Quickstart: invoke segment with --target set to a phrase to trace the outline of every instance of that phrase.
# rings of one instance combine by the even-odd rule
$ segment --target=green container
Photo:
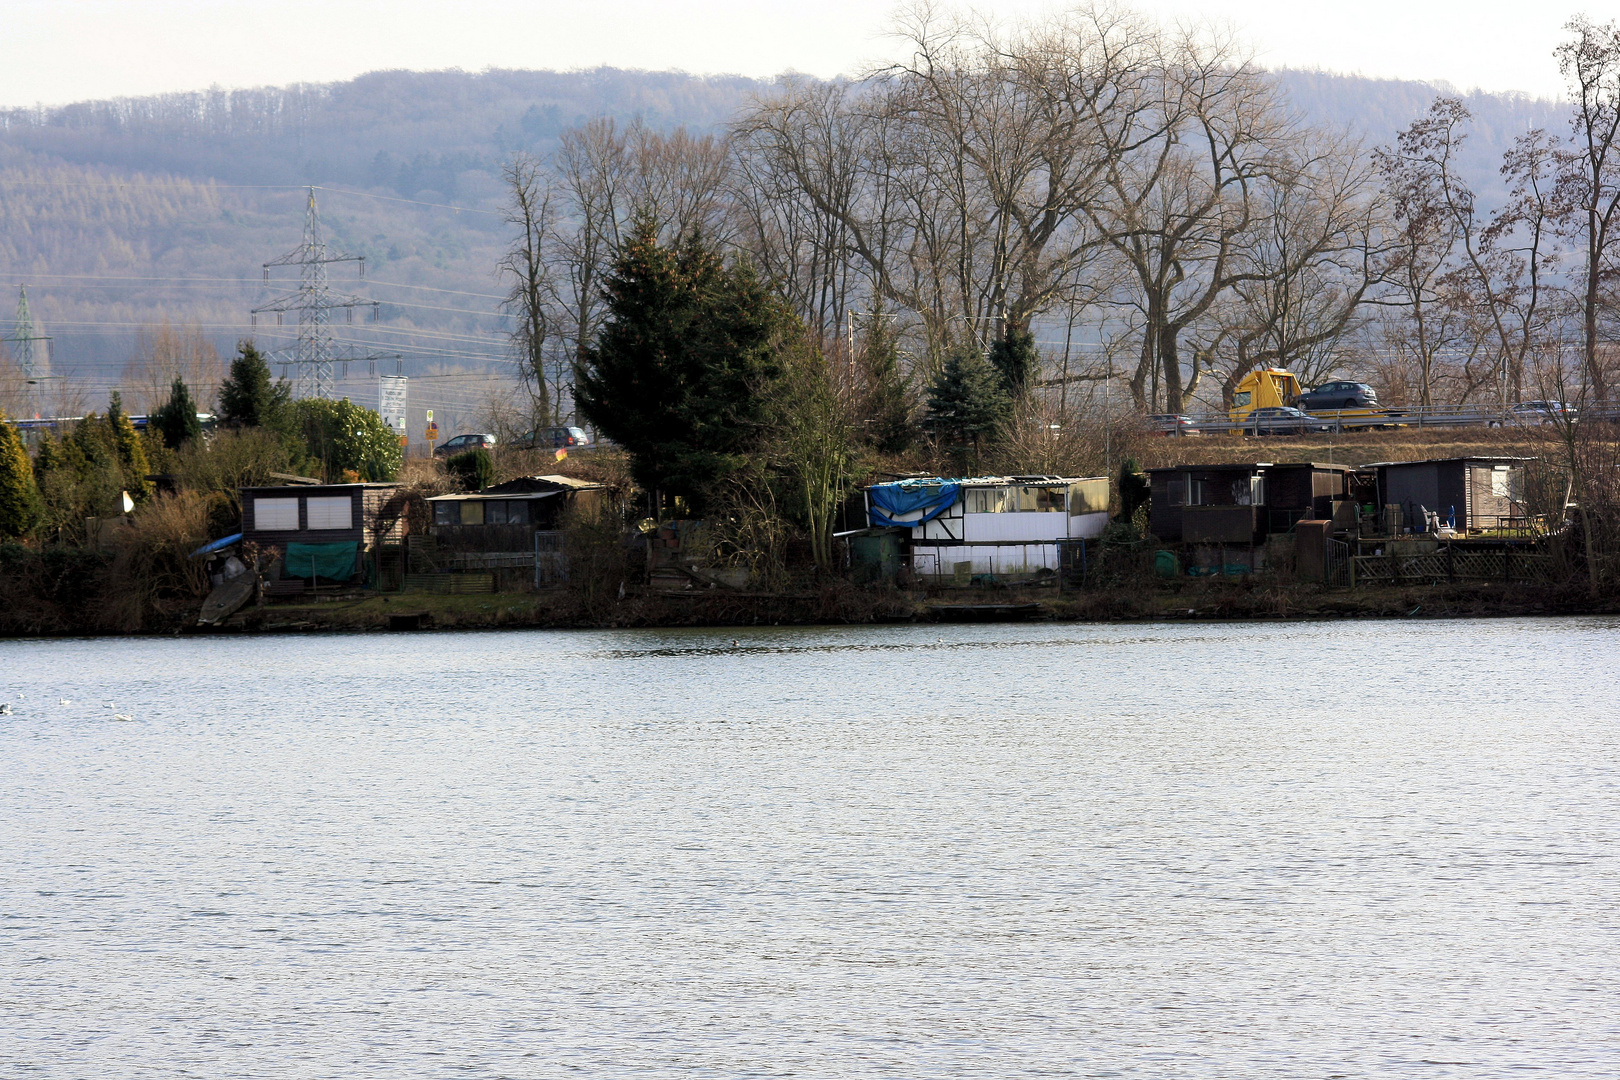
[[[1161,550],[1154,555],[1154,567],[1157,575],[1164,578],[1174,578],[1179,576],[1181,572],[1181,566],[1179,558],[1172,552]]]

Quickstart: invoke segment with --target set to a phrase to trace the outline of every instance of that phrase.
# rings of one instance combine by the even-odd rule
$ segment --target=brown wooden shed
[[[1164,543],[1241,544],[1259,543],[1272,534],[1288,532],[1298,520],[1332,518],[1336,504],[1348,500],[1349,478],[1355,471],[1350,465],[1313,462],[1273,463],[1247,463],[1180,465],[1149,470],[1151,498],[1149,527],[1152,534]]]

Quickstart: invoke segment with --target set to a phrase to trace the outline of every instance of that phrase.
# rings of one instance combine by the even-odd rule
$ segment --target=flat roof
[[[290,482],[276,485],[255,485],[239,487],[239,492],[294,492],[306,494],[325,491],[351,492],[356,490],[379,489],[396,489],[401,485],[396,482],[365,482],[338,484],[311,484],[299,482]]]
[[[1307,468],[1338,471],[1354,471],[1358,466],[1340,463],[1307,462],[1262,462],[1240,463],[1190,464],[1157,467],[1146,470],[1150,473],[1158,472],[1200,470],[1223,471],[1292,468]]]
[[[865,485],[869,488],[885,486],[936,486],[952,484],[967,488],[1017,486],[1033,487],[1042,486],[1065,486],[1089,480],[1108,480],[1106,476],[1074,477],[1064,477],[1049,475],[1024,475],[1020,476],[988,476],[965,478],[916,477]]]
[[[1476,462],[1510,463],[1536,461],[1541,459],[1534,457],[1495,455],[1470,455],[1458,457],[1368,463],[1361,468],[1374,468],[1436,464]]]

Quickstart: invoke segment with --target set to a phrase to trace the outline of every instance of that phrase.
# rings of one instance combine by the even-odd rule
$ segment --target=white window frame
[[[256,531],[298,531],[300,527],[299,520],[299,498],[277,498],[255,497],[253,501],[254,525]],[[287,515],[290,510],[290,521]]]
[[[307,530],[312,531],[346,531],[354,528],[353,496],[343,495],[341,496],[307,496]]]

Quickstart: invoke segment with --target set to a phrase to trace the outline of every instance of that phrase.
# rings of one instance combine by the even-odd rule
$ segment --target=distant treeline
[[[0,138],[8,145],[72,162],[210,178],[231,183],[333,183],[390,188],[408,197],[424,191],[453,198],[459,172],[497,172],[501,161],[513,152],[546,150],[563,130],[597,116],[638,117],[655,128],[680,124],[702,128],[726,121],[740,103],[769,84],[745,78],[598,69],[586,72],[493,71],[484,73],[384,71],[339,83],[239,90],[218,89],[0,111]]]

